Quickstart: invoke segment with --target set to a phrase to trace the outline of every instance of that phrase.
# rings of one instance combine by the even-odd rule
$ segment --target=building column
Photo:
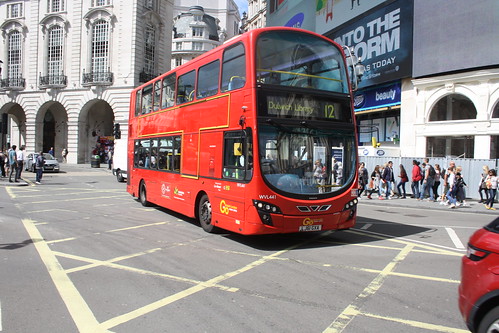
[[[490,135],[475,135],[474,150],[474,158],[477,159],[489,159],[490,157],[490,153],[491,139]]]

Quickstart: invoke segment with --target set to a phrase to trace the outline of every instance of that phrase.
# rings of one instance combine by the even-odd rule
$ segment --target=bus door
[[[246,198],[246,186],[252,177],[253,171],[252,137],[250,127],[245,129],[224,132],[224,139],[222,177],[223,181],[221,190],[215,198],[213,212],[215,215],[220,214],[220,221],[228,221],[228,227],[240,225],[245,220]]]

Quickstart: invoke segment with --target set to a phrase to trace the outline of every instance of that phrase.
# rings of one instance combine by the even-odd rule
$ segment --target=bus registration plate
[[[322,229],[322,225],[308,225],[304,226],[300,226],[299,229],[300,232],[315,231],[320,231]]]

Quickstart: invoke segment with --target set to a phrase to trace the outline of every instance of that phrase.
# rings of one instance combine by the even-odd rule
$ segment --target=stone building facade
[[[1,143],[2,150],[13,144],[18,146],[25,145],[27,152],[46,151],[53,147],[58,158],[65,147],[69,150],[68,163],[88,163],[96,147],[109,148],[113,139],[113,129],[116,123],[120,124],[122,135],[126,138],[130,90],[154,76],[170,69],[171,35],[173,0],[131,0],[127,1],[107,0],[9,0],[0,2],[0,37],[2,45],[0,58],[3,62],[0,85]]]

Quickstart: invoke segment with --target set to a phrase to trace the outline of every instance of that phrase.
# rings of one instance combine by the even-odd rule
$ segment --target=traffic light
[[[120,125],[119,123],[115,123],[114,126],[114,135],[115,139],[119,139],[121,138],[121,134]]]

